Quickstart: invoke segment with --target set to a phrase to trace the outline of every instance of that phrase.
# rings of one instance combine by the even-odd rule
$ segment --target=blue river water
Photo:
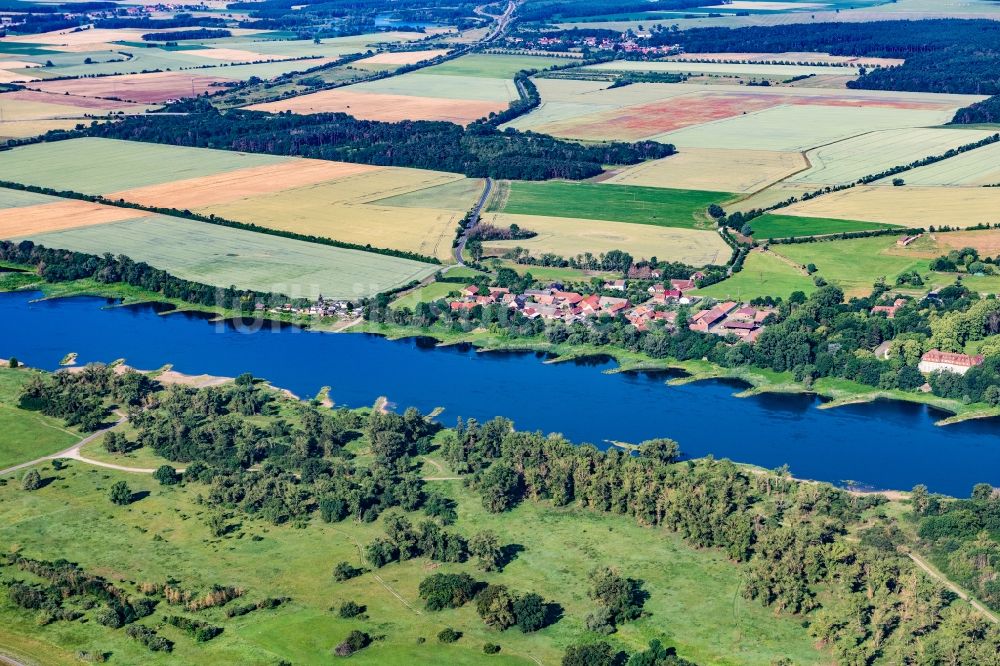
[[[324,385],[332,386],[331,397],[338,405],[365,406],[384,395],[401,409],[412,405],[425,412],[443,406],[442,423],[452,425],[458,416],[483,420],[499,415],[510,417],[520,429],[562,433],[575,442],[607,446],[609,440],[633,442],[660,436],[676,439],[687,456],[713,455],[772,468],[787,464],[794,476],[879,489],[906,489],[923,482],[933,491],[965,497],[976,482],[1000,483],[1000,421],[982,419],[939,428],[934,422],[947,415],[919,405],[888,401],[820,410],[821,399],[808,395],[768,395],[746,398],[732,396],[743,387],[734,382],[706,381],[669,387],[666,373],[603,373],[615,365],[609,358],[547,364],[543,355],[532,353],[480,353],[468,347],[440,347],[421,339],[391,341],[375,335],[314,333],[289,326],[248,332],[228,323],[210,323],[203,315],[183,313],[160,314],[154,305],[111,307],[106,299],[86,297],[33,302],[38,293],[0,294],[0,357],[14,356],[31,366],[55,370],[66,353],[77,352],[79,363],[124,359],[135,368],[154,369],[170,362],[179,372],[231,376],[248,371],[300,396],[312,396]]]

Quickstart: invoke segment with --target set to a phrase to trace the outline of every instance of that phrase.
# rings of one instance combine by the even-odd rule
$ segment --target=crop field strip
[[[767,213],[750,221],[754,237],[760,240],[772,238],[782,238],[837,234],[888,228],[895,226],[883,223],[848,220],[805,217]]]
[[[790,178],[789,183],[805,183],[834,185],[853,182],[864,176],[881,172],[894,166],[907,164],[931,155],[941,155],[951,149],[983,139],[991,135],[990,131],[931,128],[911,128],[871,132],[808,151],[807,156],[813,167]],[[987,148],[980,148],[969,152],[970,161],[983,168],[990,161],[980,156],[976,157],[975,152]],[[944,166],[963,156],[956,156],[934,166]],[[907,172],[903,178],[910,178],[914,172]],[[992,152],[994,160],[999,153]]]
[[[974,186],[991,185],[1000,183],[1000,144],[992,144],[960,154],[937,163],[917,168],[901,175],[908,186]],[[873,183],[879,185],[891,185],[892,177]],[[994,132],[983,132],[988,135]]]
[[[150,217],[151,213],[138,210],[108,206],[79,200],[61,199],[50,203],[0,209],[0,238],[20,238],[64,230],[68,230],[118,222],[141,219]]]
[[[569,257],[590,253],[595,255],[613,250],[625,251],[637,259],[655,257],[662,261],[678,261],[694,265],[723,264],[730,258],[731,250],[715,231],[675,227],[668,227],[579,218],[501,213],[485,213],[482,222],[502,228],[515,224],[539,235],[528,239],[505,241],[490,241],[482,243],[488,254],[501,254],[518,246],[536,257],[548,253]]]
[[[689,148],[669,157],[642,163],[623,169],[601,182],[609,184],[700,190],[710,191],[716,188],[729,192],[754,192],[805,168],[807,164],[801,153],[791,152]]]
[[[853,220],[924,228],[945,224],[961,227],[997,222],[1000,209],[1000,188],[971,187],[926,187],[910,186],[898,187],[873,185],[855,187],[793,204],[779,211],[785,215]]]
[[[600,219],[609,221],[695,229],[702,225],[704,211],[709,204],[722,202],[732,197],[729,193],[590,183],[574,183],[562,181],[532,182],[510,182],[508,197],[502,201],[495,200],[490,203],[489,211],[516,214],[591,219],[600,211]]]
[[[826,75],[834,73],[852,76],[857,74],[857,68],[843,66],[791,65],[775,65],[751,63],[708,63],[667,60],[665,61],[617,61],[586,66],[584,70],[616,72],[646,72],[721,75],[747,75],[768,78],[783,78],[808,75]]]
[[[435,265],[370,253],[338,248],[161,215],[152,215],[145,218],[49,233],[31,234],[30,239],[46,246],[96,254],[107,252],[126,255],[137,261],[142,261],[182,278],[222,287],[230,286],[283,293],[293,297],[362,298],[413,280],[427,277],[437,269]]]

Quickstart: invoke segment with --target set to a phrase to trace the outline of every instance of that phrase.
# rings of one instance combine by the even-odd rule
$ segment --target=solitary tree
[[[477,563],[479,568],[484,571],[493,571],[498,569],[502,558],[502,551],[499,543],[499,539],[495,533],[489,530],[484,530],[473,535],[469,542],[469,552],[478,559]]]
[[[110,487],[109,498],[112,503],[121,506],[127,505],[131,502],[132,496],[132,492],[126,482],[122,481],[118,481]]]
[[[179,483],[181,479],[181,476],[176,469],[168,465],[162,465],[154,472],[153,477],[162,485],[173,485]]]
[[[41,477],[37,470],[31,468],[24,476],[22,480],[22,488],[27,491],[33,491],[41,487]]]

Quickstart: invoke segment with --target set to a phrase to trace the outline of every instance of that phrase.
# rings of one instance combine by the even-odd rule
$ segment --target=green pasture
[[[742,271],[723,281],[696,291],[698,296],[743,301],[766,296],[786,298],[794,291],[801,291],[807,294],[815,290],[814,282],[800,270],[771,254],[752,252],[745,260]]]
[[[277,156],[96,138],[81,138],[19,147],[4,153],[0,165],[0,180],[89,194],[103,194],[150,185],[287,161],[292,158]]]
[[[0,469],[24,462],[68,448],[80,440],[80,436],[65,427],[60,420],[45,416],[38,412],[20,408],[19,397],[23,387],[36,372],[26,368],[10,369],[4,363],[0,370],[0,452]],[[8,353],[13,350],[3,350]]]
[[[413,280],[426,277],[437,270],[436,266],[406,259],[340,248],[167,216],[154,216],[139,219],[37,235],[31,239],[46,246],[96,254],[122,254],[164,270],[178,277],[220,287],[236,286],[242,288],[281,293],[295,297],[315,298],[321,294],[327,297],[351,299],[366,297]]]
[[[531,69],[540,70],[555,65],[571,64],[575,60],[568,58],[537,56],[513,55],[471,54],[423,70],[428,74],[437,75],[451,75],[507,79],[512,79],[518,71]]]
[[[391,304],[393,308],[398,308],[407,307],[413,310],[419,302],[432,302],[442,298],[446,298],[451,292],[457,292],[464,287],[463,285],[456,283],[435,282],[428,285],[412,291],[400,297]]]
[[[896,235],[867,238],[778,245],[772,246],[773,251],[801,265],[815,264],[818,270],[817,274],[829,282],[838,285],[847,293],[853,295],[870,292],[873,283],[882,276],[888,284],[893,285],[897,276],[905,272],[916,270],[924,276],[928,270],[928,259],[896,248]]]
[[[760,240],[833,234],[889,228],[893,225],[870,222],[822,218],[812,218],[768,213],[754,219],[749,222],[755,238]]]
[[[111,652],[116,663],[207,663],[220,664],[329,663],[332,648],[355,628],[381,638],[351,658],[351,663],[389,665],[423,663],[482,664],[482,644],[493,641],[503,648],[489,663],[508,664],[557,663],[567,644],[597,637],[585,631],[584,618],[594,605],[586,596],[586,574],[597,564],[615,565],[626,575],[642,580],[649,596],[642,619],[624,625],[609,640],[617,647],[635,651],[656,637],[698,663],[767,665],[784,656],[799,664],[825,663],[830,657],[816,650],[798,618],[780,615],[742,597],[740,570],[717,551],[691,548],[671,533],[637,526],[631,519],[527,502],[506,515],[488,514],[461,482],[433,482],[436,490],[457,500],[459,518],[453,528],[468,537],[481,528],[495,530],[503,544],[516,544],[520,551],[502,572],[483,574],[472,563],[436,565],[422,558],[388,566],[344,583],[334,582],[331,568],[342,560],[360,566],[359,547],[383,532],[382,521],[368,524],[347,521],[327,526],[314,517],[305,530],[232,515],[230,536],[213,538],[206,525],[209,512],[195,500],[209,488],[198,483],[164,488],[147,475],[114,472],[71,461],[65,470],[39,467],[42,477],[53,481],[30,494],[14,483],[0,488],[0,538],[26,556],[47,559],[67,558],[90,571],[101,573],[132,593],[136,582],[176,580],[183,589],[203,590],[214,584],[245,587],[243,603],[280,595],[292,600],[277,610],[261,610],[236,619],[226,619],[221,608],[197,612],[198,619],[225,627],[221,636],[201,645],[168,625],[156,629],[175,643],[174,654],[151,653],[123,633],[92,621],[38,625],[34,616],[0,600],[0,647],[43,663],[73,663],[76,651]],[[528,636],[513,628],[501,633],[485,626],[470,603],[459,609],[430,613],[417,598],[418,583],[432,572],[464,571],[483,581],[505,584],[520,592],[535,591],[562,608],[560,621]],[[109,487],[124,479],[135,493],[149,493],[125,508],[114,506],[106,499]],[[342,620],[333,609],[348,599],[366,606],[365,618]],[[443,647],[434,636],[447,625],[464,633],[459,642]],[[161,603],[153,616],[141,622],[153,626],[180,609]]]
[[[511,181],[509,185],[509,195],[504,202],[503,197],[495,197],[489,210],[506,213],[618,221],[669,227],[694,228],[704,225],[704,210],[708,205],[726,200],[733,195],[727,193],[647,187],[558,181],[532,182]]]

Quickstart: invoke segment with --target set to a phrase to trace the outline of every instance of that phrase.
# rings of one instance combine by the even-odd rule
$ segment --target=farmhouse
[[[890,305],[879,305],[875,306],[870,310],[871,314],[884,313],[889,319],[893,319],[897,311],[908,302],[904,299],[898,298]]]
[[[731,311],[737,307],[737,303],[729,301],[721,303],[708,310],[704,310],[699,312],[692,317],[689,324],[689,329],[693,331],[708,333],[721,322]]]
[[[981,355],[972,356],[964,354],[945,352],[934,349],[923,354],[917,368],[922,372],[927,373],[938,371],[943,371],[964,374],[971,368],[982,364],[985,358]]]

